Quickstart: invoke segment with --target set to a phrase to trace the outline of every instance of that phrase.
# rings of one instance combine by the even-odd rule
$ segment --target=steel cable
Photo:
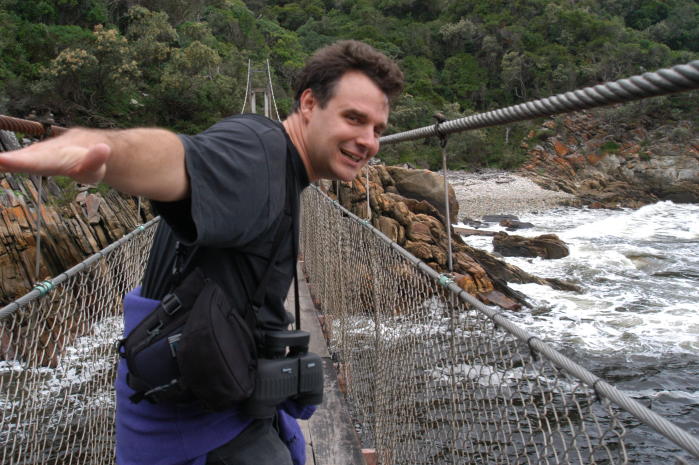
[[[689,63],[642,74],[619,80],[524,103],[445,122],[439,125],[439,133],[446,134],[510,123],[529,119],[591,108],[691,90],[699,89],[699,59]],[[395,134],[385,136],[380,139],[380,144],[390,144],[439,135],[435,126],[431,125]]]
[[[247,100],[250,89],[251,66],[251,61],[249,58],[248,63],[248,68],[247,77],[246,88],[244,96],[244,101],[243,106],[241,110],[241,114],[245,112],[245,108],[247,104]]]

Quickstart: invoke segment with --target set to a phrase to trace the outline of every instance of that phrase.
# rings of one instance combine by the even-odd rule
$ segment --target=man
[[[300,193],[310,182],[323,178],[351,181],[379,149],[378,139],[386,127],[389,113],[389,100],[402,91],[402,74],[395,63],[369,46],[358,41],[342,41],[315,52],[300,75],[292,113],[281,125],[260,117],[230,117],[195,136],[176,135],[164,129],[142,128],[115,131],[79,129],[17,151],[0,154],[0,170],[49,175],[66,175],[86,184],[103,181],[124,193],[149,197],[164,220],[157,232],[141,290],[125,298],[125,332],[130,331],[170,289],[176,242],[200,246],[193,261],[233,299],[249,299],[271,259],[276,227],[288,201],[297,208]],[[117,462],[122,465],[154,464],[287,464],[292,462],[271,421],[246,419],[237,409],[209,414],[193,405],[132,404],[127,398],[134,392],[125,384],[125,367],[121,365],[117,381]],[[285,236],[256,322],[261,329],[285,329],[294,319],[283,309],[283,301],[292,279],[297,245],[297,220]],[[292,181],[293,198],[287,199],[287,181]],[[292,143],[287,153],[286,135]]]

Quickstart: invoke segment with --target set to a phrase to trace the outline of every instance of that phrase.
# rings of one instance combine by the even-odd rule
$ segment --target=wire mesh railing
[[[364,446],[376,449],[380,464],[635,464],[699,458],[699,439],[650,411],[509,321],[504,314],[484,305],[398,246],[369,224],[338,205],[317,189],[308,189],[303,197],[302,254],[311,292],[322,307],[330,349],[347,383],[347,396]],[[643,428],[643,444],[635,442],[638,428]]]
[[[28,294],[0,310],[0,464],[81,464],[101,465],[114,462],[114,414],[115,406],[113,384],[117,363],[114,344],[122,332],[122,296],[140,282],[156,223],[156,218],[53,279],[39,284]]]

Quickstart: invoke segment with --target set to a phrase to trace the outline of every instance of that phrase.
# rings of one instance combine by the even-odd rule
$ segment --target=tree
[[[264,37],[257,25],[256,16],[245,5],[241,0],[225,0],[222,5],[210,8],[205,15],[205,19],[209,24],[214,35],[218,40],[231,43],[239,49],[247,49],[252,51],[264,48]]]
[[[486,70],[482,68],[475,57],[468,53],[461,53],[447,59],[441,74],[441,80],[447,99],[459,102],[463,108],[473,108],[473,104],[472,100],[477,93],[481,93],[478,97],[482,99],[482,94],[486,86],[487,78]]]
[[[0,0],[0,113],[7,113],[6,106],[9,100],[7,83],[15,78],[15,74],[7,64],[7,63],[13,56],[18,45],[14,39],[16,32],[16,28],[9,15],[3,8],[5,2]]]
[[[667,2],[655,0],[641,0],[638,5],[627,14],[624,19],[627,26],[640,30],[643,30],[663,20],[668,16],[669,10]]]
[[[431,104],[436,106],[440,106],[444,103],[444,99],[437,93],[438,75],[436,67],[430,60],[424,57],[408,56],[401,61],[401,66],[406,78],[406,83],[405,92],[421,100],[425,100]]]
[[[90,119],[90,124],[102,126],[114,124],[111,118],[95,117],[100,113],[113,117],[127,115],[136,90],[135,81],[140,75],[139,69],[125,38],[114,29],[106,29],[99,25],[94,28],[93,42],[84,48],[66,48],[50,63],[43,78],[34,88],[45,100],[53,103],[62,112],[75,115],[80,114]]]
[[[502,56],[501,69],[501,78],[504,87],[512,92],[519,99],[523,99],[527,97],[527,85],[526,80],[527,68],[529,64],[525,55],[516,51],[511,51]]]
[[[289,30],[294,31],[311,19],[318,19],[323,15],[324,11],[323,4],[318,0],[301,0],[303,1],[287,3],[283,5],[279,5],[269,8],[271,15],[276,18],[280,25]]]
[[[164,12],[168,17],[172,25],[176,26],[186,21],[196,20],[200,18],[206,6],[219,4],[221,0],[114,0],[112,10],[128,10],[135,6],[139,6],[155,12]]]
[[[445,51],[449,56],[461,52],[467,52],[471,53],[476,50],[484,34],[482,26],[475,24],[469,20],[462,18],[456,23],[446,23],[440,27],[439,32],[442,38]]]
[[[159,84],[155,89],[154,96],[148,103],[150,110],[159,116],[157,123],[177,130],[191,132],[203,130],[225,115],[236,112],[234,102],[241,101],[242,90],[235,79],[220,72],[222,59],[216,51],[200,42],[196,41],[184,48],[175,50],[170,61],[166,65]]]
[[[129,40],[131,50],[138,63],[144,77],[149,83],[157,82],[161,73],[160,67],[167,62],[173,50],[173,45],[178,38],[176,31],[169,23],[167,14],[163,12],[153,12],[143,7],[135,6],[128,11],[127,17],[128,23],[126,31],[126,36]]]
[[[672,10],[664,20],[648,28],[649,36],[655,40],[663,42],[671,48],[679,50],[690,50],[695,52],[699,52],[699,4],[689,2]]]
[[[307,54],[303,49],[297,36],[291,32],[286,30],[271,22],[261,20],[260,24],[263,29],[270,52],[269,57],[272,67],[276,70],[277,74],[283,78],[285,82],[285,87],[291,87],[291,82],[298,71],[303,67]]]
[[[15,0],[8,6],[24,19],[30,22],[49,24],[74,25],[91,28],[98,24],[105,24],[108,20],[107,0],[41,0],[35,1]]]

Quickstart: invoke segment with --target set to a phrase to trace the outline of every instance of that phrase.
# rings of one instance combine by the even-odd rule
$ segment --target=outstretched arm
[[[184,148],[178,137],[170,131],[154,128],[141,128],[122,130],[96,130],[79,128],[72,129],[60,136],[33,144],[20,150],[0,153],[0,170],[43,175],[65,175],[83,183],[90,184],[102,181],[122,192],[161,201],[172,201],[182,199],[188,195],[189,187],[184,158]]]

